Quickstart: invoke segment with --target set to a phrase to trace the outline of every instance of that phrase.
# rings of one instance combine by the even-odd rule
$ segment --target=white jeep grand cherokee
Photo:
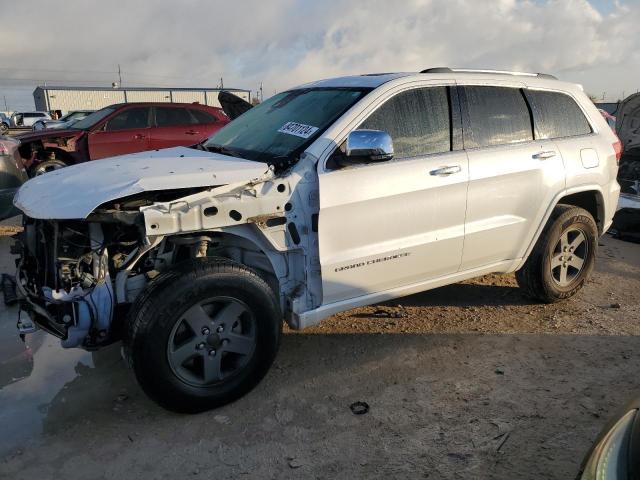
[[[581,88],[546,75],[439,68],[413,73],[365,75],[314,82],[280,93],[240,116],[201,145],[148,152],[81,164],[28,180],[16,196],[14,204],[24,212],[24,231],[19,237],[18,286],[29,321],[24,314],[18,325],[22,334],[41,328],[62,339],[63,346],[93,349],[123,339],[125,353],[143,390],[160,404],[174,411],[196,412],[225,404],[250,391],[267,372],[279,347],[283,317],[293,329],[303,329],[334,313],[495,272],[516,272],[518,283],[534,298],[550,303],[575,295],[593,270],[598,238],[610,226],[620,191],[616,179],[621,144]]]

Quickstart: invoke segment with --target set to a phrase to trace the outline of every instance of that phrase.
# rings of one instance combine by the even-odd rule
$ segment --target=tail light
[[[617,164],[619,165],[620,161],[623,151],[623,145],[620,139],[617,139],[617,140],[613,145],[614,150]]]
[[[0,141],[0,155],[11,155],[20,143],[16,140],[9,138],[2,138]]]

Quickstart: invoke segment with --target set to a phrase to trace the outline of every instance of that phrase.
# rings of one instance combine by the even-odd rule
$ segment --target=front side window
[[[286,166],[294,161],[296,156],[369,91],[369,89],[353,88],[311,88],[288,91],[275,95],[257,106],[249,110],[214,134],[203,145],[206,149],[234,152],[246,159],[282,166]]]
[[[514,88],[487,86],[466,86],[462,88],[463,96],[466,100],[466,107],[468,114],[468,124],[464,131],[464,142],[465,148],[474,148],[510,144],[529,141],[533,141],[533,132],[529,110],[524,97],[520,89]]]
[[[144,107],[135,107],[126,109],[117,114],[107,122],[105,129],[107,131],[138,129],[147,128],[149,125],[149,109]]]
[[[410,90],[398,94],[388,100],[368,117],[358,128],[385,131],[391,136],[394,148],[394,158],[399,159],[451,151],[451,128],[447,87],[430,87]]]
[[[567,137],[592,133],[591,127],[580,108],[570,96],[561,93],[545,91],[525,90],[525,94],[532,107],[536,136],[536,138],[543,139],[549,139]]]
[[[164,127],[184,125],[189,125],[195,123],[194,120],[187,109],[172,107],[156,107],[156,125],[159,127]]]

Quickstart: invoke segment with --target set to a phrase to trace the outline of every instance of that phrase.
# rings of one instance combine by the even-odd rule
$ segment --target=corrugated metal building
[[[250,90],[239,89],[191,88],[160,88],[126,87],[116,88],[100,87],[38,86],[33,93],[36,111],[51,111],[58,110],[64,113],[75,110],[97,110],[116,103],[141,102],[152,102],[197,103],[220,107],[217,94],[222,90],[228,91],[250,102],[251,98]]]

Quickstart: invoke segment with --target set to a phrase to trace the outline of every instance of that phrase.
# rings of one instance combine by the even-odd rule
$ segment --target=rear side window
[[[392,138],[395,153],[394,158],[405,158],[444,152],[451,150],[451,130],[447,87],[431,87],[416,89],[400,93],[388,100],[368,117],[358,128],[363,129],[370,129],[381,130],[389,133]]]
[[[487,86],[469,86],[461,88],[465,99],[468,118],[468,126],[464,130],[464,142],[466,148],[472,148],[492,146],[524,142],[533,140],[533,133],[529,109],[520,89],[514,88]]]
[[[149,108],[137,107],[135,108],[128,108],[118,113],[106,123],[105,130],[109,131],[130,129],[147,128],[149,125],[148,115],[149,117]]]
[[[548,139],[566,137],[588,134],[592,132],[590,125],[584,115],[582,111],[573,98],[565,94],[553,92],[530,90],[524,90],[532,109],[534,120],[536,138],[541,139]]]
[[[196,123],[200,124],[213,123],[217,122],[217,119],[213,115],[208,113],[201,110],[193,109],[189,109],[190,112],[195,120]]]
[[[187,109],[183,108],[160,107],[156,107],[156,125],[159,127],[163,127],[194,124],[195,121]]]

